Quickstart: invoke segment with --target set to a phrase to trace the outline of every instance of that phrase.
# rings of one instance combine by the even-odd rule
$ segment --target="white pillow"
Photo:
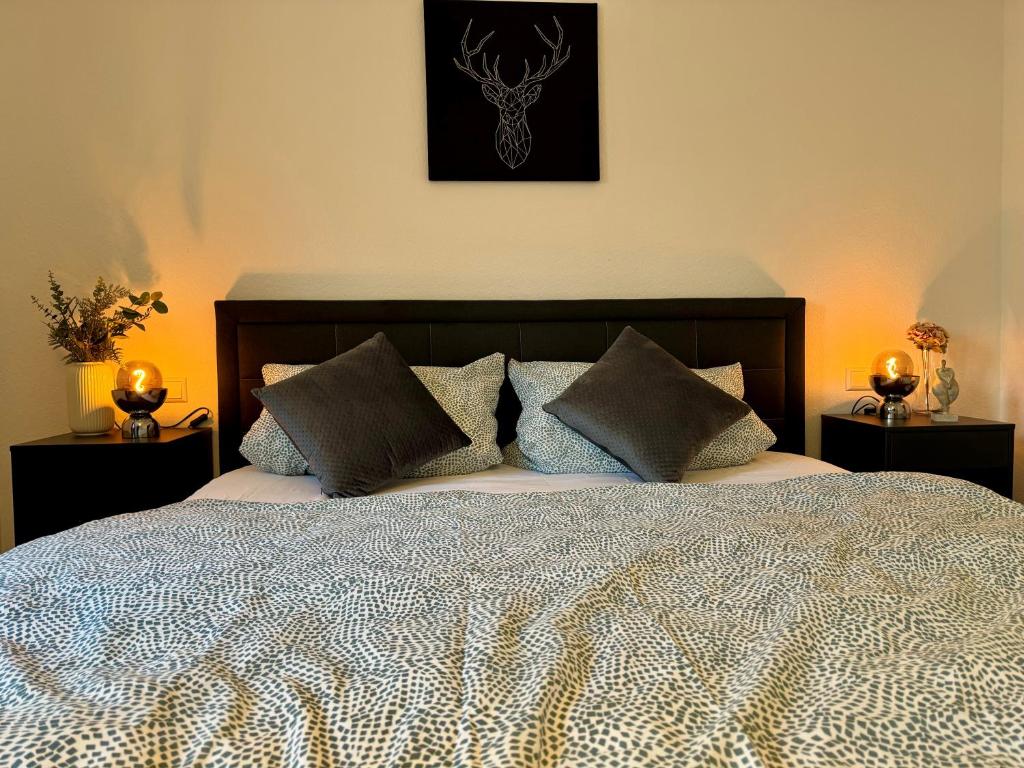
[[[591,363],[538,361],[525,363],[510,359],[509,377],[523,407],[517,426],[517,440],[504,449],[504,462],[513,466],[554,474],[569,473],[623,473],[631,471],[625,465],[541,408],[544,404],[556,398],[577,378],[590,368]],[[700,452],[688,469],[712,469],[745,464],[775,443],[775,434],[752,411],[719,435]],[[702,369],[692,369],[696,374],[733,396],[742,399],[744,392],[742,368],[739,362],[731,365]]]
[[[413,371],[448,414],[471,440],[471,444],[426,463],[406,476],[422,477],[474,473],[502,462],[502,455],[497,443],[497,423],[495,414],[500,388],[504,379],[504,356],[499,352],[462,367],[410,366]],[[263,409],[258,418],[243,438],[238,452],[253,465],[264,471],[282,475],[302,475],[308,471],[308,463],[267,410]],[[263,365],[262,371],[265,384],[269,386],[309,369],[312,365],[272,364]]]

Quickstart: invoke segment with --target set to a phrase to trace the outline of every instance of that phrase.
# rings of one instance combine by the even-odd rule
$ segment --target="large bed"
[[[221,477],[181,504],[95,522],[23,545],[0,557],[0,765],[347,765],[1014,766],[1024,764],[1024,508],[977,485],[928,475],[848,473],[804,456],[803,302],[795,298],[573,302],[218,302],[217,311]],[[748,403],[779,437],[775,447],[744,466],[687,473],[682,483],[645,483],[630,474],[548,475],[501,465],[472,475],[398,481],[360,499],[327,499],[311,476],[281,477],[244,466],[238,444],[260,410],[251,394],[266,363],[320,363],[383,330],[411,365],[461,365],[494,351],[525,360],[597,360],[624,325],[635,326],[691,367],[742,362]],[[519,401],[507,386],[498,405],[499,442],[514,439]]]

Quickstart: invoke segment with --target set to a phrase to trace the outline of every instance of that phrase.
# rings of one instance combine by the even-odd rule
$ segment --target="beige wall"
[[[212,301],[221,297],[423,298],[732,296],[785,295],[808,298],[808,448],[817,451],[818,414],[850,403],[843,386],[844,367],[865,364],[918,316],[943,322],[954,334],[953,360],[963,385],[961,412],[992,416],[998,411],[1003,7],[999,0],[602,0],[600,5],[602,182],[595,184],[470,184],[426,182],[421,0],[353,0],[277,2],[58,2],[7,0],[0,7],[0,251],[4,267],[0,308],[0,444],[58,432],[64,425],[62,372],[27,301],[53,267],[71,289],[83,290],[98,273],[165,292],[172,311],[128,350],[158,360],[167,375],[188,376],[190,405],[216,404]],[[10,540],[9,464],[0,461],[0,512],[5,543]],[[102,481],[118,492],[115,467]]]
[[[1003,418],[1017,423],[1015,490],[1018,499],[1024,500],[1024,0],[1006,0],[1005,9],[1003,147],[1003,238],[1002,242],[1004,299],[1002,367],[1003,373]]]

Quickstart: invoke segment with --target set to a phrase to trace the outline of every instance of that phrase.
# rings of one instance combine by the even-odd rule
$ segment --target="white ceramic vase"
[[[113,378],[110,367],[104,362],[87,362],[85,363],[71,363],[66,366],[67,374],[67,406],[69,427],[73,433],[84,435],[99,435],[107,432],[114,427],[114,405],[112,400]]]

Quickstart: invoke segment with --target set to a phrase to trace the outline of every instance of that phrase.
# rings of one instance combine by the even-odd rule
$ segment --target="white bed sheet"
[[[380,494],[450,490],[468,490],[500,494],[533,491],[554,491],[642,482],[636,474],[548,474],[501,465],[474,474],[405,480],[390,484],[375,493]],[[319,483],[313,476],[283,476],[271,474],[248,466],[222,474],[198,490],[191,498],[203,498],[285,503],[303,502],[323,498]],[[838,467],[807,456],[778,452],[764,452],[748,464],[736,467],[687,472],[682,483],[753,484],[809,475],[846,472]]]

